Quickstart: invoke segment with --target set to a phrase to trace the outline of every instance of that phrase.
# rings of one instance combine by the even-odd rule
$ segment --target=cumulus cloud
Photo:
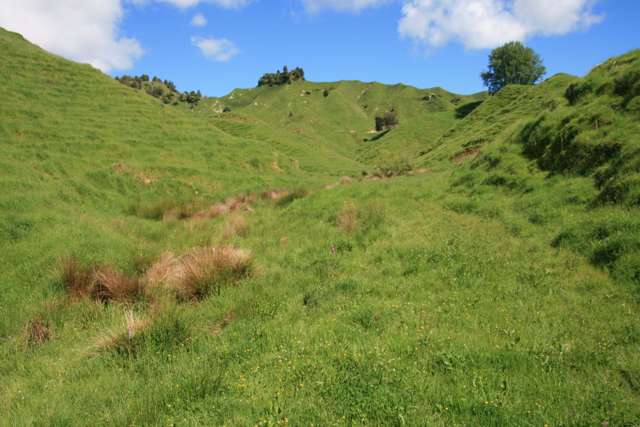
[[[191,41],[194,46],[198,47],[204,56],[209,59],[220,62],[227,62],[239,53],[239,50],[232,41],[225,38],[214,38],[192,37]]]
[[[311,13],[315,13],[324,10],[332,10],[342,12],[359,12],[367,8],[378,6],[388,3],[393,0],[302,0],[306,11]]]
[[[121,36],[118,31],[118,24],[122,18],[123,11],[121,0],[83,0],[81,4],[76,0],[3,0],[0,9],[0,26],[12,31],[19,32],[29,40],[45,49],[70,59],[89,64],[106,72],[115,69],[127,69],[132,67],[135,60],[143,56],[143,51],[139,43],[134,39]]]
[[[466,48],[473,49],[492,48],[509,41],[522,40],[534,35],[562,35],[580,28],[585,28],[600,21],[602,17],[592,14],[593,0],[408,0],[402,8],[402,17],[399,24],[399,31],[402,37],[413,39],[431,47],[440,47],[453,40],[461,42]]]
[[[207,25],[207,21],[206,17],[203,14],[199,13],[193,17],[191,21],[191,25],[197,27],[203,27]]]
[[[153,2],[160,3],[165,3],[184,9],[196,6],[203,3],[213,4],[228,9],[238,9],[250,4],[253,0],[130,0],[133,4],[142,5]]]

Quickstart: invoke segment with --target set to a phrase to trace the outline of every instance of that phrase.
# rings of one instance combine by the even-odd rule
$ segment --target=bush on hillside
[[[615,80],[614,85],[614,93],[622,98],[623,96],[625,107],[631,99],[640,95],[640,69],[631,69]]]
[[[390,129],[397,125],[399,123],[395,109],[392,109],[380,115],[375,117],[375,127],[376,131],[382,131]]]
[[[160,100],[165,104],[171,104],[176,105],[180,103],[185,103],[192,107],[198,104],[202,97],[200,91],[192,91],[183,93],[178,91],[175,83],[169,80],[163,80],[156,76],[150,79],[148,75],[144,74],[140,76],[135,76],[123,75],[115,79],[122,84],[137,90],[143,90],[148,94]]]
[[[575,105],[582,97],[593,91],[592,85],[588,82],[580,82],[578,83],[574,83],[569,86],[565,92],[565,97],[571,105]]]
[[[290,72],[285,64],[282,71],[278,70],[274,73],[266,73],[259,79],[258,83],[258,87],[265,86],[277,86],[281,85],[290,84],[295,81],[301,80],[305,81],[304,72],[303,68],[297,67]]]

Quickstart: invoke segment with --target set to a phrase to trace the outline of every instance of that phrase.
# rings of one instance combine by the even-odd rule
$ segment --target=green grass
[[[583,80],[561,74],[536,87],[510,87],[485,101],[482,94],[464,98],[441,90],[351,82],[327,83],[299,82],[285,87],[239,90],[221,99],[205,99],[196,110],[171,106],[124,86],[90,68],[53,57],[12,34],[0,30],[0,48],[7,59],[0,66],[0,77],[7,89],[0,99],[0,251],[0,412],[6,425],[612,425],[640,424],[640,257],[640,236],[633,175],[638,137],[632,75],[639,62],[637,51],[604,64]],[[132,303],[102,303],[69,297],[59,274],[62,260],[72,254],[84,265],[109,265],[128,276],[141,276],[166,250],[180,255],[195,247],[225,244],[252,251],[253,272],[199,301],[180,300],[158,291]],[[228,233],[231,215],[196,221],[192,215],[231,196],[273,189],[291,191],[278,200],[256,197],[249,210],[235,211],[247,221],[242,233]],[[366,142],[376,113],[397,108],[400,124],[381,139]],[[379,180],[360,177],[381,167],[401,171],[405,164],[428,169],[424,173]],[[552,156],[565,125],[579,130],[566,152]],[[32,318],[49,328],[49,339],[41,343],[28,337]],[[611,183],[625,183],[628,192],[613,201],[602,196]],[[594,112],[614,119],[595,130],[581,119]],[[619,153],[602,157],[598,145],[610,141],[621,144]],[[599,92],[566,88],[596,81],[608,88]],[[146,324],[128,338],[126,317]],[[586,162],[570,161],[577,151]],[[353,178],[333,187],[345,175]]]

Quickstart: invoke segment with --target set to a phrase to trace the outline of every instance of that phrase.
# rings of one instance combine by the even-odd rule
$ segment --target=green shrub
[[[390,129],[397,125],[399,123],[395,109],[392,109],[380,115],[375,117],[375,127],[376,131],[382,131]]]
[[[565,92],[565,96],[568,101],[572,105],[576,104],[581,98],[593,91],[592,85],[588,82],[582,82],[578,83],[574,83],[569,86]]]

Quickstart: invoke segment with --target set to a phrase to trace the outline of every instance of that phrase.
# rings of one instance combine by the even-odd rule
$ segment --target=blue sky
[[[73,59],[91,63],[113,75],[146,73],[173,80],[181,90],[200,90],[207,95],[223,95],[237,87],[253,87],[262,73],[287,65],[304,67],[308,80],[325,81],[352,79],[390,83],[404,83],[421,87],[441,86],[457,93],[469,93],[484,90],[478,74],[485,68],[490,48],[510,39],[520,39],[540,53],[551,75],[560,71],[581,75],[606,58],[640,47],[640,0],[268,0],[86,0],[87,8],[97,5],[95,10],[81,11],[57,30],[58,37],[53,39],[32,29],[34,18],[46,28],[50,0],[41,0],[42,10],[37,9],[39,0],[30,0],[32,10],[24,10],[23,0],[8,0],[10,13],[0,11],[0,25],[20,32],[44,47]],[[91,44],[86,34],[74,35],[72,19],[96,20],[98,26],[111,19],[109,28]],[[68,37],[86,40],[84,50],[60,44],[60,31],[69,31]],[[192,24],[195,15],[203,16],[198,26]],[[31,22],[31,26],[21,28],[20,19]],[[110,2],[114,8],[107,10],[105,4]],[[61,5],[71,0],[59,0]]]

